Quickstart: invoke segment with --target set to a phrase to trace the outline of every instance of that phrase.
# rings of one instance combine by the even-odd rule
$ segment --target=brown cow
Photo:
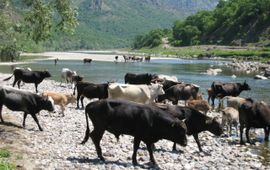
[[[54,104],[57,105],[59,105],[61,108],[61,113],[63,117],[64,115],[65,106],[69,104],[70,103],[74,103],[76,102],[76,98],[72,95],[70,95],[54,92],[48,91],[46,91],[42,93],[42,96],[49,96],[54,100]]]

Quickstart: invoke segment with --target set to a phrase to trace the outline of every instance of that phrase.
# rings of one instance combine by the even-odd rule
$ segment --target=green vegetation
[[[5,149],[0,149],[0,158],[6,158],[10,157],[11,154],[10,151],[9,151]]]
[[[195,14],[188,17],[184,20],[180,20],[175,22],[172,28],[172,35],[169,39],[172,46],[186,46],[203,44],[236,45],[244,45],[250,43],[255,43],[260,46],[270,46],[270,0],[221,0],[217,6],[213,11],[200,11]],[[136,46],[137,48],[146,47],[152,47],[144,43],[141,43],[141,46]],[[138,44],[140,39],[135,39],[134,44]],[[144,39],[151,37],[151,34],[147,34]]]
[[[39,43],[48,39],[51,37],[52,33],[57,32],[73,33],[77,24],[76,15],[77,17],[77,12],[72,7],[71,0],[5,0],[0,0],[0,61],[12,61],[18,57],[17,51],[34,51],[40,49]]]
[[[0,149],[0,170],[12,170],[16,169],[16,166],[12,163],[7,160],[7,157],[8,159],[11,155],[10,151],[9,151],[5,149]]]
[[[173,33],[172,44],[176,46],[182,46],[202,44],[221,44],[242,45],[246,43],[254,43],[260,41],[264,41],[263,45],[270,45],[269,41],[270,37],[270,0],[221,0],[218,5],[216,9],[212,11],[203,11],[199,12],[194,15],[188,17],[183,21],[176,21],[172,29]]]

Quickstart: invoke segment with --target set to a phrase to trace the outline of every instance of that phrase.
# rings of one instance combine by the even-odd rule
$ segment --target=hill
[[[156,28],[171,28],[175,20],[182,19],[202,9],[213,9],[217,4],[218,0],[203,0],[205,1],[197,0],[116,0],[74,0],[74,4],[78,10],[78,16],[79,24],[74,35],[56,34],[48,41],[42,44],[48,49],[57,50],[82,49],[123,48],[129,46],[136,35],[144,33]]]

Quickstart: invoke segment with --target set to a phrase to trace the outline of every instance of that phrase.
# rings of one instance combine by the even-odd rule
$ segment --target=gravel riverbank
[[[84,110],[75,110],[76,104],[71,104],[66,107],[65,116],[61,117],[58,113],[51,113],[51,117],[47,111],[41,111],[38,117],[40,123],[44,130],[43,132],[39,131],[37,126],[31,116],[27,117],[25,130],[21,126],[23,117],[21,112],[14,113],[3,106],[3,117],[10,123],[6,124],[0,123],[0,148],[7,147],[11,148],[11,152],[15,150],[22,153],[21,161],[14,161],[21,169],[82,169],[104,169],[108,170],[129,169],[144,169],[150,167],[148,153],[145,145],[141,143],[137,158],[140,166],[134,167],[131,160],[133,149],[133,137],[125,135],[120,137],[119,143],[112,134],[106,132],[103,137],[101,144],[106,161],[102,162],[97,157],[94,145],[90,139],[85,145],[79,144],[83,139],[86,126]],[[197,144],[191,135],[188,138],[188,146],[184,148],[179,146],[178,147],[179,152],[172,152],[172,142],[164,140],[157,142],[154,154],[159,167],[153,167],[156,169],[215,169],[266,169],[270,168],[262,164],[264,158],[258,155],[256,150],[248,145],[240,147],[238,137],[215,137],[208,132],[204,132],[199,135],[204,152],[198,152]],[[60,86],[58,81],[45,80],[38,87],[39,91],[47,90],[68,93],[72,93],[71,89],[66,87]],[[0,73],[0,80],[1,85],[11,85],[12,81],[4,82],[1,81],[9,75]],[[21,88],[34,91],[34,84],[26,84]],[[92,131],[93,127],[90,122],[90,128]],[[61,110],[56,106],[57,112]],[[261,145],[257,141],[255,145]],[[90,101],[85,100],[85,104]]]

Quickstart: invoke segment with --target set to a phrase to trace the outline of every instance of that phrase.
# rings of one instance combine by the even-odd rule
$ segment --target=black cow
[[[92,61],[92,59],[86,58],[83,59],[84,64],[87,63],[91,63]]]
[[[144,74],[140,74],[126,73],[125,77],[124,78],[126,85],[127,83],[132,84],[145,84],[150,85],[152,80],[158,77],[157,76],[156,74],[147,74],[149,73]]]
[[[96,84],[87,82],[80,81],[82,82],[77,82],[76,86],[75,84],[74,93],[73,93],[75,96],[75,90],[77,87],[77,109],[79,109],[79,100],[81,100],[82,109],[83,107],[84,109],[84,105],[83,101],[84,97],[91,99],[95,98],[102,99],[108,98],[108,87],[109,83],[100,84]]]
[[[24,113],[23,123],[23,127],[25,127],[25,120],[28,114],[30,114],[38,125],[40,131],[44,130],[42,129],[36,116],[36,113],[38,113],[42,110],[54,111],[54,106],[52,98],[48,97],[42,97],[36,94],[27,91],[19,90],[9,87],[0,87],[0,118],[3,123],[4,121],[2,117],[2,108],[4,104],[8,109],[9,109],[13,111],[23,111]]]
[[[209,96],[210,99],[211,97],[213,107],[214,105],[214,101],[216,97],[219,97],[221,99],[226,96],[235,96],[233,97],[239,96],[240,93],[245,90],[250,90],[250,88],[248,84],[247,84],[245,80],[244,83],[227,83],[217,82],[213,82],[211,86],[211,92]]]
[[[243,133],[243,129],[246,128],[246,134],[247,142],[250,143],[249,135],[249,131],[251,127],[256,128],[264,128],[265,136],[265,141],[268,141],[269,139],[270,125],[270,106],[262,102],[254,102],[252,99],[248,98],[243,104],[239,106],[239,112],[240,132],[240,144],[244,144],[242,137]]]
[[[158,96],[158,102],[161,102],[166,99],[170,100],[175,105],[179,104],[178,103],[178,100],[185,100],[185,101],[191,98],[192,97],[193,99],[197,99],[199,88],[199,86],[192,84],[186,84],[182,83],[184,84],[178,84],[171,87],[166,90],[165,89],[165,94],[161,95]]]
[[[36,93],[38,93],[37,86],[38,88],[38,84],[42,82],[44,78],[52,77],[51,76],[51,74],[47,71],[33,71],[19,69],[15,69],[13,72],[13,75],[3,80],[5,81],[9,80],[14,74],[14,77],[13,88],[17,82],[17,84],[19,89],[20,89],[20,85],[21,81],[25,82],[26,83],[34,83],[35,85]]]
[[[165,139],[170,140],[184,146],[188,145],[187,144],[186,131],[186,127],[184,123],[156,107],[147,105],[138,104],[131,102],[120,100],[104,99],[98,101],[92,102],[87,105],[85,111],[87,126],[84,139],[82,144],[86,143],[90,136],[92,140],[95,145],[97,153],[99,158],[104,161],[100,145],[100,141],[105,131],[106,130],[113,134],[118,138],[120,134],[125,134],[129,135],[134,136],[134,145],[132,159],[133,164],[137,166],[137,161],[136,157],[139,146],[142,140],[147,146],[148,151],[150,156],[150,159],[153,164],[156,164],[153,154],[151,146],[156,142],[161,139]],[[91,120],[95,129],[90,133],[88,119],[88,115]]]
[[[164,80],[160,83],[163,85],[163,89],[164,91],[175,85],[179,84],[183,84],[183,82],[177,82],[169,80]]]
[[[200,152],[202,150],[198,136],[199,133],[204,131],[208,131],[217,136],[219,136],[223,133],[221,124],[217,121],[217,117],[213,118],[210,117],[205,115],[198,111],[192,108],[172,105],[163,105],[159,104],[156,106],[165,111],[176,118],[180,120],[184,120],[185,123],[187,127],[187,135],[193,135],[194,138],[198,146]],[[176,150],[176,143],[174,143],[173,148],[173,150]]]

